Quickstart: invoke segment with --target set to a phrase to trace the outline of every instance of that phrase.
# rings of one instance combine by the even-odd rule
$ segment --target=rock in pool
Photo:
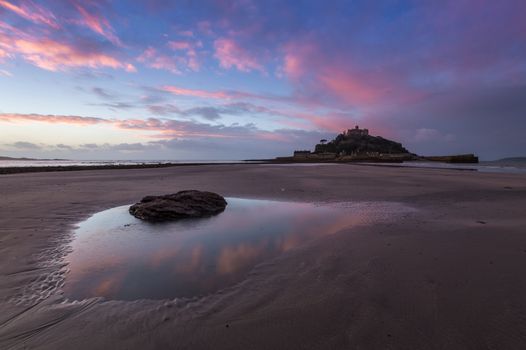
[[[187,190],[171,194],[156,196],[146,196],[139,202],[133,205],[129,209],[129,213],[139,219],[147,221],[164,221],[191,218],[206,217],[218,214],[225,210],[227,203],[223,197],[215,193],[211,192],[192,190]]]

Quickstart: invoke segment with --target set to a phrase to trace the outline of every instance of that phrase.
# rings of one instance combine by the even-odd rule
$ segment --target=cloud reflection
[[[199,220],[189,220],[172,223],[152,224],[140,222],[129,215],[125,206],[102,212],[82,223],[72,244],[73,252],[67,257],[71,271],[66,279],[65,292],[67,296],[77,299],[96,296],[119,299],[188,297],[210,293],[241,281],[254,266],[295,248],[310,240],[337,232],[343,229],[360,224],[369,216],[369,212],[323,206],[317,207],[312,204],[253,200],[229,199],[229,204],[225,212],[215,217]]]

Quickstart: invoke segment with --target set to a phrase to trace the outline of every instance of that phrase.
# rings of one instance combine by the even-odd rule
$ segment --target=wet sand
[[[12,166],[6,167],[0,166],[0,175],[7,174],[32,173],[35,172],[52,172],[73,171],[96,170],[105,170],[142,169],[176,167],[188,166],[209,165],[221,165],[234,164],[232,163],[220,163],[216,162],[212,163],[206,163],[149,163],[127,164],[88,165],[58,165],[36,166]]]
[[[526,176],[428,169],[383,168],[342,164],[313,166],[247,165],[240,164],[121,170],[96,170],[0,175],[0,300],[0,349],[167,349],[521,349],[526,342]],[[392,221],[356,226],[306,243],[256,267],[243,282],[203,298],[170,300],[108,301],[96,298],[77,302],[64,301],[60,294],[60,287],[67,269],[60,260],[76,223],[101,210],[131,203],[145,195],[175,192],[183,189],[209,190],[233,197],[331,203],[351,201],[383,201],[400,203],[416,209]]]

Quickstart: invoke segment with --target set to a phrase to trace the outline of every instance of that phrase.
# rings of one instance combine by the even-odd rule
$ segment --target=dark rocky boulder
[[[225,210],[227,203],[223,197],[215,193],[203,191],[191,190],[187,190],[171,194],[156,196],[146,196],[139,202],[133,205],[129,209],[129,213],[139,219],[149,221],[161,221],[176,220],[186,218],[193,218],[213,216],[220,213]]]

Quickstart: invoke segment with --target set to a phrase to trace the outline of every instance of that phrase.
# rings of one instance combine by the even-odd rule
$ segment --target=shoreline
[[[91,165],[84,166],[80,165],[48,166],[31,166],[9,167],[0,167],[0,176],[3,175],[29,173],[52,172],[82,171],[87,170],[119,170],[142,169],[150,169],[194,166],[207,166],[244,165],[302,165],[306,164],[317,165],[331,164],[336,165],[348,165],[369,166],[399,168],[421,168],[423,167],[408,165],[396,165],[402,162],[378,162],[356,161],[348,161],[344,162],[338,161],[308,161],[304,162],[290,161],[260,160],[248,160],[237,162],[191,163],[155,163],[133,164]],[[478,171],[474,168],[434,167],[424,167],[427,169],[445,170]]]
[[[122,170],[131,169],[151,169],[175,167],[196,166],[218,165],[219,166],[223,165],[242,164],[246,164],[244,163],[229,163],[227,162],[223,163],[219,162],[215,163],[210,163],[204,162],[202,163],[161,163],[129,164],[107,165],[88,165],[84,166],[80,165],[50,166],[35,166],[13,167],[0,167],[0,175],[7,174],[29,173],[40,172],[54,172],[71,171],[94,170],[115,170],[124,169]],[[247,164],[256,164],[254,163],[246,163]]]
[[[85,172],[31,173],[0,177],[0,189],[3,200],[0,221],[0,299],[5,300],[0,307],[0,348],[139,348],[143,349],[168,348],[176,344],[181,348],[288,348],[296,346],[323,348],[425,348],[432,344],[437,348],[451,347],[476,348],[486,347],[517,348],[526,340],[521,316],[526,310],[526,239],[522,231],[526,221],[521,213],[526,204],[526,179],[524,175],[469,172],[450,172],[445,169],[356,167],[349,173],[352,164],[337,164],[328,171],[323,165],[294,169],[232,163],[230,167],[215,164],[120,171],[108,169]],[[63,303],[59,294],[17,305],[9,301],[33,283],[41,287],[58,282],[54,279],[64,266],[44,264],[61,253],[58,247],[69,239],[74,225],[98,211],[133,202],[147,194],[158,194],[190,188],[213,191],[229,197],[329,203],[356,201],[374,202],[378,201],[399,202],[420,209],[390,223],[356,227],[305,244],[257,267],[241,283],[203,298],[183,300],[140,300],[132,302],[92,299],[74,303]]]

